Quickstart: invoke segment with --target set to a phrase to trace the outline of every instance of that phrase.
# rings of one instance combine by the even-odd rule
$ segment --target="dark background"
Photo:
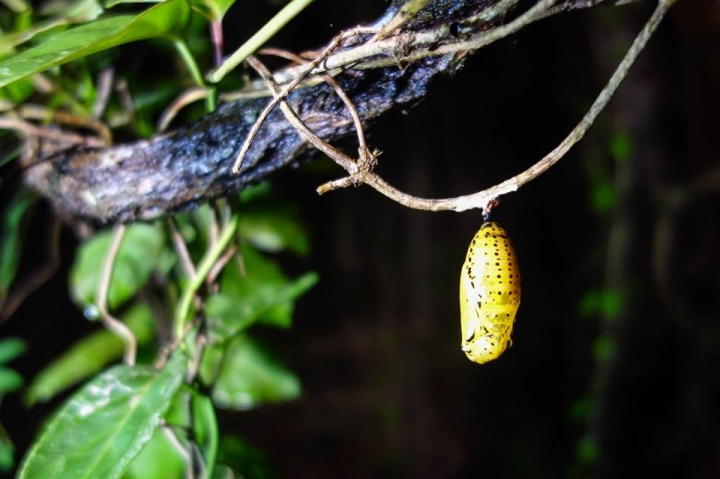
[[[493,217],[508,230],[520,258],[524,297],[515,326],[514,345],[498,360],[481,366],[468,361],[460,350],[458,280],[467,245],[483,220],[479,213],[429,213],[405,209],[367,188],[340,190],[318,198],[314,187],[342,174],[337,168],[306,167],[277,175],[276,187],[298,204],[312,234],[313,255],[308,259],[287,261],[287,268],[318,270],[322,281],[298,302],[293,330],[265,333],[304,382],[301,400],[242,413],[221,413],[221,430],[237,432],[266,451],[282,478],[638,477],[649,476],[700,478],[720,476],[720,307],[720,163],[720,3],[706,0],[682,0],[672,10],[611,103],[584,140],[553,169],[502,200]],[[448,197],[475,192],[521,172],[551,150],[585,113],[655,5],[648,2],[621,7],[600,7],[547,19],[476,53],[456,79],[406,115],[398,113],[374,125],[369,144],[384,151],[377,172],[401,190],[424,197]],[[28,378],[90,327],[68,300],[64,281],[71,258],[64,256],[62,271],[27,302],[3,329],[3,334],[25,337],[34,349],[14,364]],[[318,0],[273,42],[297,50],[319,46],[341,28],[377,18],[387,5],[384,1],[342,2]],[[23,452],[38,428],[15,398],[3,403],[2,420]],[[258,8],[229,24],[228,51],[263,23],[278,6],[258,1]],[[597,305],[601,292],[614,300]],[[64,235],[65,249],[71,251],[73,240]]]

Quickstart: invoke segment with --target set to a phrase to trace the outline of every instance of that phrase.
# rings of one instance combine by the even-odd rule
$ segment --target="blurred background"
[[[285,260],[287,269],[319,271],[320,283],[298,302],[293,329],[263,333],[303,382],[303,396],[297,401],[221,415],[221,428],[241,434],[275,468],[277,477],[316,478],[634,477],[638,475],[695,478],[720,477],[720,228],[720,2],[682,0],[672,10],[610,104],[587,135],[556,167],[500,202],[492,217],[509,232],[521,264],[523,298],[515,326],[514,345],[497,360],[482,366],[469,362],[460,350],[458,279],[469,241],[483,222],[480,213],[430,213],[405,209],[367,188],[340,190],[318,198],[314,187],[342,173],[324,158],[273,177],[276,189],[295,202],[312,235],[311,257]],[[585,113],[655,6],[642,2],[621,7],[599,7],[549,18],[474,54],[454,80],[414,109],[385,118],[373,127],[369,145],[383,151],[377,173],[401,190],[423,197],[450,197],[481,190],[523,171],[556,146]],[[28,378],[91,327],[67,297],[66,275],[72,258],[64,256],[59,274],[30,298],[3,328],[3,335],[24,337],[34,348],[14,364]],[[388,5],[385,1],[341,2],[318,0],[272,42],[294,50],[317,47],[342,28],[376,19]],[[19,400],[6,398],[1,419],[22,452],[37,432]],[[251,17],[226,20],[228,50],[239,44],[278,8],[277,2],[259,2]],[[71,253],[75,241],[65,234],[62,248]],[[57,403],[36,407],[51,412]],[[41,245],[42,230],[32,240]]]

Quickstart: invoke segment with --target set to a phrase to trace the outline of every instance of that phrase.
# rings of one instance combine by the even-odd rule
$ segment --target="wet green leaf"
[[[26,401],[29,405],[50,400],[58,394],[81,381],[97,373],[110,363],[121,358],[124,350],[123,342],[114,334],[104,329],[91,334],[77,342],[67,351],[39,373],[27,388],[26,395]],[[123,321],[133,332],[141,345],[151,340],[154,334],[154,319],[150,310],[144,304],[136,304],[121,317]]]
[[[70,399],[51,420],[26,456],[19,475],[19,479],[114,479],[119,477],[152,436],[162,416],[182,382],[187,360],[177,353],[162,370],[158,371],[148,366],[117,366],[99,376],[85,386]]]
[[[212,391],[213,401],[220,407],[243,410],[250,409],[264,403],[270,403],[295,399],[299,397],[301,393],[300,382],[294,374],[282,365],[258,344],[245,335],[239,335],[228,344],[222,364]]]
[[[181,33],[190,19],[190,6],[186,0],[168,0],[137,15],[128,14],[105,17],[62,32],[45,39],[40,45],[29,49],[0,62],[0,87],[25,77],[116,46],[153,37],[169,37]]]
[[[148,280],[151,274],[158,266],[163,257],[164,241],[164,232],[158,225],[135,224],[128,227],[117,255],[113,271],[108,297],[111,308],[117,308],[134,295]],[[70,284],[72,296],[76,302],[82,306],[94,303],[105,260],[112,240],[112,231],[106,231],[97,235],[81,245],[70,273]]]
[[[280,327],[289,327],[292,320],[294,300],[308,290],[316,283],[318,278],[316,273],[307,273],[294,281],[289,280],[282,272],[278,266],[248,245],[243,245],[241,249],[246,273],[242,274],[239,263],[233,261],[227,266],[222,276],[220,293],[212,296],[207,300],[206,311],[213,339],[222,341],[228,339],[255,322],[260,322]]]

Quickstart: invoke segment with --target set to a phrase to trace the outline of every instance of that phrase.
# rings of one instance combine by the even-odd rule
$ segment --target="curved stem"
[[[133,333],[126,325],[116,318],[111,315],[108,310],[108,296],[114,264],[124,236],[126,228],[124,224],[119,224],[114,227],[111,244],[106,257],[100,281],[97,288],[96,300],[97,306],[100,312],[100,318],[106,328],[121,338],[125,344],[124,361],[126,365],[134,365],[137,351],[137,341]]]

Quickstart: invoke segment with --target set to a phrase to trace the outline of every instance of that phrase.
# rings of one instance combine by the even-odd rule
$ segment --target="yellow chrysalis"
[[[461,347],[470,360],[481,364],[498,358],[512,342],[511,337],[514,321],[520,302],[520,273],[515,253],[506,231],[494,222],[485,222],[476,234],[470,244],[465,262],[462,268],[460,280],[460,299],[462,339]]]

